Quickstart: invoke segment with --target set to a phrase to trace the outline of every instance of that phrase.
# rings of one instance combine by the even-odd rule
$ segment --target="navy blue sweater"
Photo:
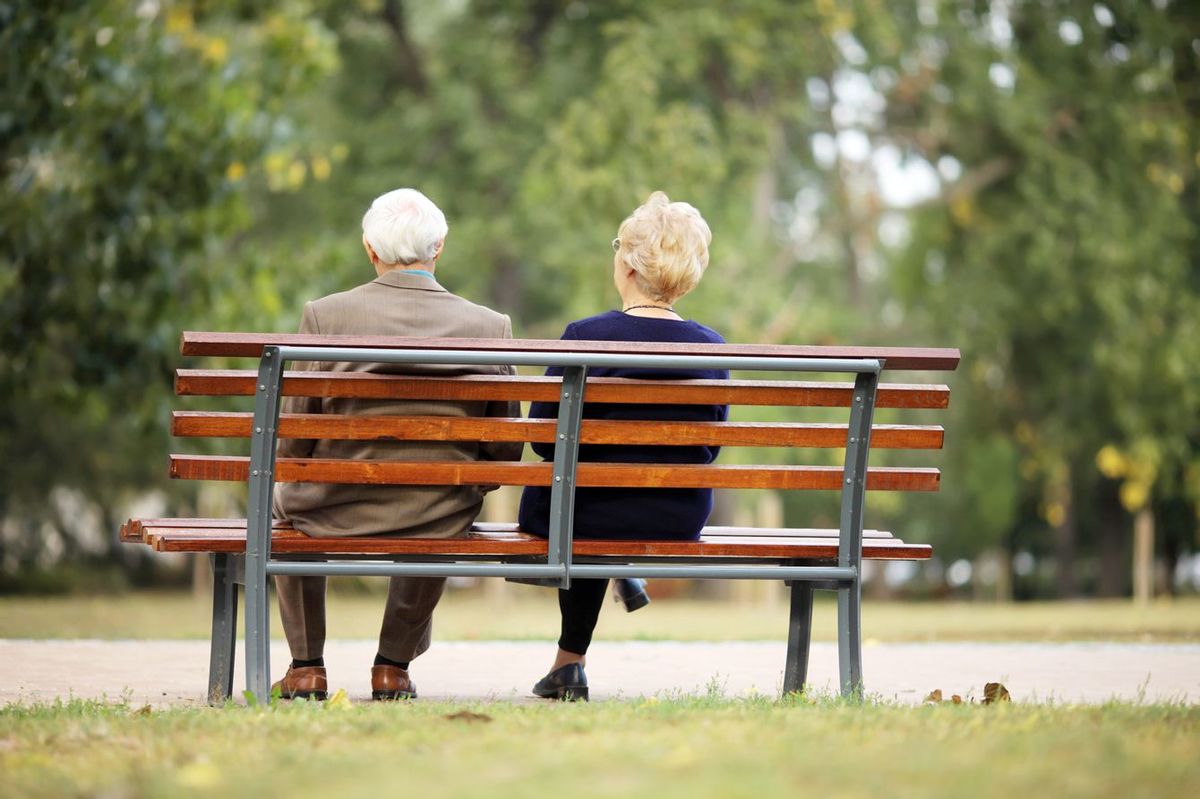
[[[581,488],[576,490],[574,535],[578,538],[689,540],[697,538],[712,509],[712,489]],[[724,343],[722,336],[698,322],[631,316],[619,311],[612,311],[569,323],[561,338],[566,340]],[[597,462],[707,464],[714,461],[720,448],[700,446],[641,446],[581,445],[579,461]],[[589,419],[685,421],[726,421],[728,409],[725,405],[601,404],[585,401],[583,417]],[[548,535],[550,488],[538,486],[524,489],[518,517],[522,530],[544,537]],[[591,368],[588,376],[652,379],[729,379],[726,370]],[[530,418],[556,418],[558,403],[534,402],[530,411]],[[554,444],[532,444],[533,450],[547,461],[553,460]],[[563,369],[551,366],[545,374],[560,377]]]

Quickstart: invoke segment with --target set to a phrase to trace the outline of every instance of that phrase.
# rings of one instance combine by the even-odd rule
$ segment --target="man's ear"
[[[445,242],[445,237],[437,243],[433,257],[433,261],[437,261],[441,254],[442,254]]]
[[[362,242],[369,259],[373,265],[377,266],[381,263],[378,256],[364,235]]]

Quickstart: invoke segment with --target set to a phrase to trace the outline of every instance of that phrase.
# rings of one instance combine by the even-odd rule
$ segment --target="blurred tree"
[[[877,16],[862,37],[877,67],[891,74],[885,139],[938,168],[942,181],[940,196],[912,214],[912,241],[897,259],[895,283],[915,317],[965,348],[965,367],[957,405],[967,426],[956,424],[954,461],[963,467],[975,456],[979,487],[1014,484],[1033,494],[1045,523],[1055,530],[1060,589],[1067,596],[1081,590],[1073,565],[1078,550],[1098,544],[1102,561],[1097,588],[1105,595],[1126,592],[1129,516],[1152,499],[1200,498],[1180,477],[1200,462],[1200,251],[1197,223],[1200,157],[1200,15],[1193,3],[1010,3],[926,1],[893,16]],[[967,536],[999,519],[1015,531],[1016,519],[983,516],[988,504],[970,503],[953,526]],[[987,456],[978,447],[992,431],[1005,431],[1012,443]],[[1192,522],[1170,533],[1191,538],[1196,525]]]
[[[113,516],[129,489],[161,482],[166,418],[162,402],[169,387],[180,318],[209,299],[214,264],[204,259],[206,246],[246,225],[239,194],[242,177],[279,133],[289,95],[334,64],[328,37],[292,3],[249,6],[242,2],[0,2],[0,47],[6,66],[0,101],[0,321],[0,475],[0,563],[9,574],[50,547],[69,555],[83,542],[103,551],[112,545]],[[83,507],[102,516],[103,541],[81,542],[70,533],[78,528]]]

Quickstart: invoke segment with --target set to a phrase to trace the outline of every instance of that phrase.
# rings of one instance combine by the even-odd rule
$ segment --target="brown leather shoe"
[[[324,701],[327,697],[327,677],[325,667],[314,666],[293,668],[289,667],[283,679],[273,684],[272,689],[272,694],[278,693],[283,699],[311,698]]]
[[[389,665],[374,665],[371,670],[372,694],[374,700],[389,700],[412,699],[417,697],[416,687],[405,670]]]

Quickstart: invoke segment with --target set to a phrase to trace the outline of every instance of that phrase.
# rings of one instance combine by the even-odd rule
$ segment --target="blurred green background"
[[[1142,595],[1200,591],[1200,17],[1200,6],[1186,1],[745,0],[741,2],[202,0],[0,1],[0,545],[0,593],[114,589],[189,580],[187,565],[117,544],[114,531],[129,514],[242,513],[237,490],[167,483],[172,375],[180,330],[295,330],[304,301],[372,278],[360,244],[360,217],[374,196],[403,185],[420,188],[445,210],[451,228],[438,278],[451,290],[512,315],[516,336],[557,337],[566,321],[614,307],[609,242],[622,219],[655,188],[699,207],[714,230],[711,269],[680,310],[738,342],[955,346],[963,351],[949,412],[911,418],[948,427],[938,496],[871,496],[868,524],[935,547],[935,562],[876,570],[871,591],[887,595],[1024,598],[1131,595]],[[757,493],[720,498],[721,519],[777,520],[804,526],[836,521],[830,498]]]

